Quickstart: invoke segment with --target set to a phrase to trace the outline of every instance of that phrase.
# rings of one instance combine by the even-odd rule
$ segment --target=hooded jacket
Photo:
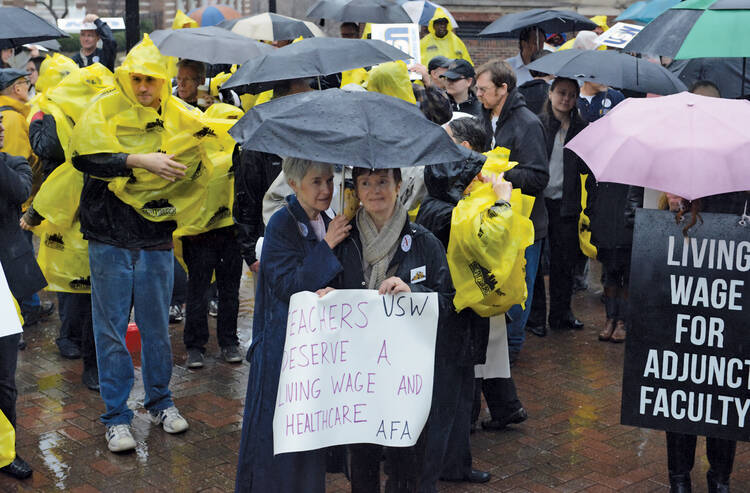
[[[505,173],[504,177],[516,188],[520,188],[524,194],[536,197],[530,218],[534,225],[535,241],[546,237],[548,220],[547,213],[543,198],[543,192],[549,180],[549,165],[544,128],[538,117],[529,110],[523,97],[516,88],[508,93],[498,119],[494,136],[494,147],[504,147],[510,150],[510,161],[515,161],[519,164]],[[489,135],[493,135],[490,110],[484,110],[484,122]]]
[[[410,103],[416,104],[416,100],[405,62],[401,61],[382,63],[371,70],[368,77],[367,90],[372,92],[376,92],[398,98]]]
[[[420,40],[421,58],[421,64],[427,66],[432,58],[436,56],[441,55],[451,59],[461,59],[466,60],[473,65],[469,52],[462,40],[456,34],[452,32],[452,25],[450,21],[439,7],[428,24],[428,29],[429,33]],[[443,38],[439,38],[435,35],[434,22],[440,18],[448,20],[447,33]]]

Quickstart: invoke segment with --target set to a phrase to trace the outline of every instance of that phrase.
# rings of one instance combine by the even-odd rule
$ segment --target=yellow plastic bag
[[[8,466],[15,458],[15,431],[11,424],[2,411],[0,411],[0,467]]]
[[[469,188],[469,194],[461,200],[453,210],[449,243],[447,254],[449,267],[456,291],[454,304],[457,311],[471,307],[479,316],[488,317],[506,312],[512,305],[524,303],[527,297],[525,278],[525,249],[534,242],[534,228],[529,218],[535,198],[521,194],[521,189],[514,189],[511,196],[510,207],[494,207],[496,197],[489,183],[474,182]],[[512,168],[516,164],[507,162],[508,149],[496,149],[491,151],[482,173],[487,174]]]
[[[588,174],[580,174],[581,184],[581,211],[579,215],[578,224],[579,247],[586,256],[593,259],[597,259],[597,248],[592,244],[591,239],[590,219],[585,212],[587,204],[587,196],[586,181],[588,177]]]
[[[37,261],[48,283],[46,290],[56,292],[81,293],[90,293],[90,271],[88,253],[88,243],[83,237],[80,231],[80,223],[77,221],[67,228],[58,227],[45,220],[41,225],[34,228],[33,233],[40,237],[40,243]]]
[[[43,183],[33,202],[34,209],[49,222],[61,228],[70,228],[76,220],[83,184],[83,174],[74,168],[70,162],[66,162],[56,168]]]

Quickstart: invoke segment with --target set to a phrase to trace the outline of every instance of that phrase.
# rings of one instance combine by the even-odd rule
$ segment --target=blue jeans
[[[508,310],[508,316],[512,319],[507,326],[509,352],[520,352],[525,339],[525,328],[530,312],[533,299],[534,284],[539,264],[543,241],[542,239],[536,241],[525,250],[526,266],[526,283],[528,295],[525,304],[525,309],[520,305],[515,305]]]
[[[126,405],[134,380],[133,364],[125,342],[131,304],[134,308],[135,321],[139,329],[142,343],[141,358],[145,396],[144,407],[152,413],[171,407],[173,403],[169,386],[172,370],[172,358],[168,327],[168,312],[174,274],[172,250],[155,250],[125,249],[89,240],[89,257],[91,272],[93,326],[99,373],[100,393],[107,409],[100,419],[106,425],[129,424],[134,414]]]

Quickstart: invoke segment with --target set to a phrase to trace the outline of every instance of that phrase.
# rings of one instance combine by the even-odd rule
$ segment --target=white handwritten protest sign
[[[22,328],[5,275],[1,264],[0,267],[0,338],[22,332]]]
[[[420,28],[418,24],[371,24],[371,39],[381,40],[406,53],[412,56],[412,60],[406,61],[407,65],[421,63],[420,38],[419,36]],[[421,79],[421,76],[415,72],[410,71],[410,77],[412,80]]]
[[[310,292],[296,293],[290,300],[286,338],[273,425],[275,454],[309,450],[335,445],[353,443],[372,443],[397,447],[407,447],[415,444],[428,417],[432,396],[435,346],[438,318],[438,301],[436,293],[404,293],[394,296],[382,296],[373,290],[336,290],[321,298]]]

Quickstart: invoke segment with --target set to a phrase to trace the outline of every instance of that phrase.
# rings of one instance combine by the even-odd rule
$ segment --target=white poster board
[[[632,38],[642,30],[644,26],[633,24],[619,22],[599,36],[596,40],[598,45],[604,45],[615,48],[625,48]]]
[[[334,445],[354,443],[372,443],[395,447],[407,447],[415,444],[426,422],[431,406],[434,371],[434,357],[438,318],[438,298],[436,293],[408,293],[381,296],[374,290],[336,290],[321,298],[311,292],[301,292],[292,296],[289,307],[285,344],[273,424],[274,454],[311,450]]]
[[[88,29],[95,30],[96,28],[95,24],[84,23],[82,18],[78,18],[74,19],[70,18],[62,18],[57,20],[58,28],[68,33],[79,33],[81,29]],[[125,24],[123,18],[119,17],[104,17],[99,19],[106,23],[113,30],[125,30]]]
[[[371,39],[381,40],[412,56],[412,61],[407,61],[407,65],[416,64],[421,63],[420,35],[420,26],[417,24],[371,24]],[[419,74],[410,71],[410,77],[412,80],[421,79]]]
[[[22,332],[22,328],[5,275],[1,264],[0,267],[0,337],[12,335]]]

